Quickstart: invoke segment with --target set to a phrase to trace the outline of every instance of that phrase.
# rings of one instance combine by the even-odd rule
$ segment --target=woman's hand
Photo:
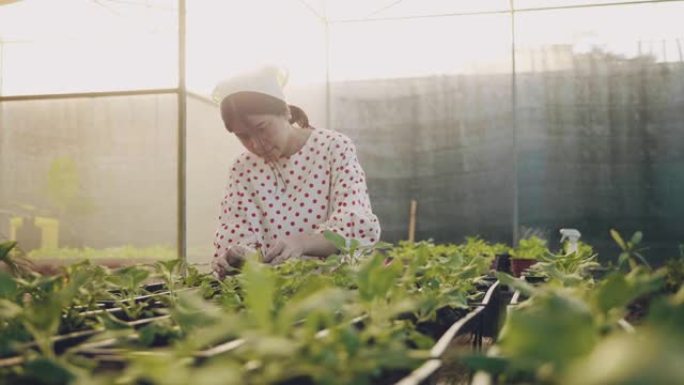
[[[239,245],[235,245],[230,247],[219,256],[214,258],[212,262],[212,268],[214,275],[217,279],[222,279],[226,276],[227,272],[239,269],[244,263],[244,261],[248,255],[256,252],[255,250],[247,246]]]
[[[304,234],[288,237],[278,242],[265,253],[264,258],[264,262],[272,264],[279,264],[291,258],[299,258],[303,256],[307,256],[323,258],[327,257],[337,251],[333,244],[329,241],[321,234],[316,233],[314,234]]]
[[[309,245],[308,235],[297,235],[285,238],[279,241],[268,250],[264,256],[264,261],[262,262],[273,264],[279,264],[291,258],[298,258],[306,254],[308,243]]]

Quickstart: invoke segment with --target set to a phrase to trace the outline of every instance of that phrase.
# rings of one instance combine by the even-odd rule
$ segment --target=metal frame
[[[607,3],[570,5],[560,6],[535,7],[523,8],[518,8],[514,6],[515,0],[510,0],[510,7],[507,11],[503,9],[499,10],[463,12],[455,12],[431,14],[414,16],[378,17],[351,18],[347,19],[329,20],[329,24],[360,23],[364,22],[383,21],[408,20],[414,19],[462,16],[486,15],[505,14],[509,14],[525,12],[529,12],[570,9],[606,7],[628,5],[653,4],[657,3],[680,2],[684,0],[645,0],[629,2],[630,1],[616,1]]]
[[[518,174],[518,140],[517,117],[517,87],[516,64],[516,56],[515,52],[516,46],[516,34],[515,36],[516,25],[514,0],[509,0],[511,23],[511,114],[511,127],[513,131],[512,155],[513,179],[513,200],[512,237],[512,243],[513,247],[518,247],[519,231],[519,197]]]
[[[177,94],[177,100],[177,200],[177,242],[176,247],[178,256],[183,262],[187,262],[187,231],[186,227],[187,189],[186,177],[187,151],[187,98],[188,94],[186,82],[186,63],[187,59],[186,46],[186,0],[178,0],[178,36],[178,71],[177,88],[171,88],[115,91],[103,92],[90,92],[55,94],[42,94],[3,96],[0,91],[0,102],[61,99],[148,95],[171,94]],[[2,45],[0,40],[0,53]],[[2,79],[0,74],[0,86]],[[0,54],[0,64],[2,59]]]
[[[134,90],[99,92],[87,92],[75,93],[53,94],[29,95],[0,96],[0,102],[22,101],[45,100],[63,99],[86,98],[111,97],[122,96],[160,95],[161,94],[174,94],[178,92],[178,88],[162,88],[158,89]]]
[[[187,96],[186,71],[186,0],[178,0],[178,44],[179,48],[178,63],[178,93],[177,97],[178,109],[178,144],[177,177],[178,188],[177,195],[178,204],[177,208],[178,212],[177,219],[177,253],[182,262],[183,268],[183,275],[185,275],[185,268],[187,260],[187,217],[186,213],[187,205],[187,185],[186,181],[187,159]]]

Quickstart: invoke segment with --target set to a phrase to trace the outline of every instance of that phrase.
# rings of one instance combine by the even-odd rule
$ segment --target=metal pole
[[[0,96],[0,101],[19,101],[42,100],[68,99],[81,98],[93,98],[106,97],[129,96],[155,95],[166,94],[176,94],[179,90],[176,88],[164,88],[160,89],[131,90],[123,91],[95,92],[68,93],[60,94],[36,94],[28,95]]]
[[[358,23],[378,21],[385,21],[408,20],[428,18],[436,18],[458,16],[488,15],[503,14],[508,14],[511,10],[491,10],[489,11],[459,12],[447,12],[415,16],[372,17],[362,18],[357,18],[330,20],[331,24],[340,23]],[[512,9],[519,13],[555,10],[560,10],[603,7],[624,6],[678,2],[682,2],[683,0],[641,0],[639,1],[619,1],[604,3],[594,3],[570,5],[535,7],[516,9]]]
[[[186,141],[187,109],[186,68],[186,0],[179,0],[178,5],[178,84],[177,97],[178,119],[178,158],[177,163],[178,167],[177,172],[178,193],[177,200],[178,204],[177,209],[177,253],[184,266],[187,261],[187,233],[186,224],[187,220],[186,211],[187,192],[186,187]]]
[[[4,127],[3,117],[4,113],[4,103],[2,103],[3,86],[4,68],[4,41],[0,39],[0,162],[4,161],[1,156],[6,153],[4,146],[5,139],[3,134],[7,131]],[[5,189],[0,186],[0,201],[5,201]],[[3,174],[4,172],[4,167],[0,166],[0,181],[6,180]],[[2,225],[0,225],[0,229],[2,229]]]
[[[511,30],[511,54],[512,62],[511,85],[511,109],[513,140],[513,153],[512,157],[513,171],[513,200],[512,243],[515,248],[518,244],[519,232],[519,207],[518,168],[518,152],[517,117],[517,93],[516,70],[515,37],[515,12],[514,0],[510,0]]]
[[[4,42],[1,38],[0,41],[0,97],[2,96],[3,92],[4,62]]]
[[[326,104],[325,108],[326,114],[326,129],[333,129],[332,125],[331,110],[331,105],[330,64],[330,24],[326,19],[324,24],[325,32],[325,64],[326,68],[325,71],[326,83],[325,87],[326,97]]]

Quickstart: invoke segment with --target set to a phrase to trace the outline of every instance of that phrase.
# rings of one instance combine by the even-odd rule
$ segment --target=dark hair
[[[304,128],[314,128],[309,125],[309,121],[307,116],[303,110],[297,106],[289,105],[280,99],[269,95],[255,92],[244,91],[233,94],[223,99],[220,105],[221,114],[224,122],[229,122],[238,119],[242,121],[249,115],[256,114],[288,115],[288,110],[291,116],[289,123],[295,123]]]

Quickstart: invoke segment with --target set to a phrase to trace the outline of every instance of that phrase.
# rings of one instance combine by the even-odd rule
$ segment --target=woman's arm
[[[357,239],[362,245],[369,246],[379,242],[381,230],[377,216],[373,213],[367,188],[365,174],[358,160],[354,144],[346,137],[342,142],[334,145],[333,160],[331,167],[333,176],[332,181],[330,199],[330,217],[317,228],[316,233],[322,233],[327,229],[349,239]]]
[[[357,239],[363,245],[373,245],[379,240],[380,232],[379,221],[372,211],[365,179],[365,174],[358,161],[353,143],[348,139],[340,143],[335,143],[331,152],[331,168],[332,172],[330,201],[331,215],[325,222],[320,224],[313,234],[299,235],[290,237],[282,240],[272,247],[265,255],[265,262],[277,263],[304,255],[326,257],[334,253],[336,249],[323,235],[324,231],[329,230],[349,239]]]
[[[214,260],[211,265],[218,275],[222,276],[227,265],[234,266],[240,263],[244,256],[260,249],[263,242],[261,236],[259,228],[252,223],[248,213],[259,211],[254,202],[247,198],[245,190],[240,188],[240,184],[236,176],[241,170],[239,157],[234,163],[231,169],[223,198],[220,205],[220,210],[218,218],[219,225],[215,234],[214,247]]]

